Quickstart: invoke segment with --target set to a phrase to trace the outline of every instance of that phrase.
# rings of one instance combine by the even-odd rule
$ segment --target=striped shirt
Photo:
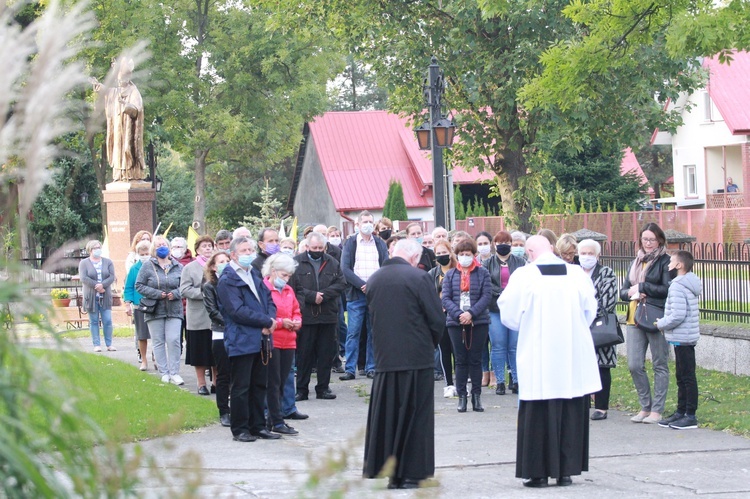
[[[378,270],[380,266],[379,261],[379,255],[374,237],[371,236],[369,242],[363,239],[361,234],[357,234],[357,245],[353,270],[357,276],[366,282],[373,273]]]

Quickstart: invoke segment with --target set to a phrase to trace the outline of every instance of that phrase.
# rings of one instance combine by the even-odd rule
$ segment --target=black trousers
[[[455,361],[455,367],[456,389],[459,396],[467,396],[467,380],[469,376],[472,381],[471,394],[481,394],[482,370],[481,362],[483,348],[485,348],[488,335],[489,324],[460,327],[449,326],[448,331],[452,344]]]
[[[230,369],[229,358],[226,352],[223,340],[212,340],[212,351],[217,374],[215,382],[216,388],[216,403],[220,415],[230,414],[229,402],[230,382]]]
[[[609,406],[611,383],[611,375],[610,368],[599,367],[599,371],[602,388],[600,391],[595,393],[595,409],[606,411],[608,410]]]
[[[266,397],[267,376],[268,372],[267,366],[262,364],[260,353],[230,357],[231,386],[230,390],[232,407],[230,412],[231,420],[231,432],[236,436],[242,433],[257,434],[265,428],[265,421],[264,412]]]
[[[317,370],[317,383],[315,389],[316,393],[320,394],[328,390],[329,386],[334,355],[337,343],[336,337],[337,323],[317,324],[303,325],[297,334],[297,393],[308,396],[309,386],[313,365]]]
[[[269,415],[269,419],[272,425],[278,425],[284,423],[282,408],[282,401],[285,384],[295,357],[295,349],[284,349],[274,348],[268,366],[267,404]]]
[[[698,388],[696,374],[695,345],[688,345],[684,346],[674,346],[675,351],[677,394],[678,398],[677,411],[682,414],[695,415],[698,407]]]
[[[446,327],[440,339],[438,346],[440,353],[440,361],[446,384],[446,386],[450,386],[454,384],[453,375],[453,353],[452,342]]]

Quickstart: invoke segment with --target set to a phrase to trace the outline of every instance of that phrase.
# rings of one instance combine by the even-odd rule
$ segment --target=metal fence
[[[80,262],[84,257],[77,256],[61,259],[39,258],[23,259],[19,262],[21,267],[20,277],[23,281],[31,284],[32,288],[38,289],[43,288],[47,289],[58,288],[75,289],[81,286],[78,276],[78,266]]]
[[[678,247],[691,252],[695,259],[694,272],[701,278],[703,290],[700,300],[700,319],[708,320],[739,323],[750,323],[750,245],[743,243],[683,243]],[[602,244],[601,263],[612,268],[618,277],[618,285],[622,286],[636,253],[636,246],[634,242],[613,242]],[[620,302],[617,308],[623,313],[628,303]]]

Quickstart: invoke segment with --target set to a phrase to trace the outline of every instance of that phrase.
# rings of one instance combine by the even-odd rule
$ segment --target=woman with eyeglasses
[[[620,298],[630,303],[627,315],[627,334],[626,341],[628,366],[638,395],[641,408],[640,412],[630,419],[635,423],[657,424],[661,417],[665,404],[669,382],[668,353],[668,344],[662,332],[648,333],[637,326],[634,319],[637,305],[642,299],[647,303],[663,309],[666,301],[670,279],[669,265],[670,257],[666,252],[666,237],[662,229],[655,223],[647,223],[640,231],[637,255],[620,290]],[[645,368],[645,360],[647,348],[651,351],[654,372],[653,395]]]
[[[113,327],[112,320],[112,297],[111,286],[115,279],[115,272],[112,260],[102,257],[102,243],[97,240],[91,240],[86,245],[86,251],[90,256],[80,261],[78,272],[83,288],[84,310],[89,314],[89,326],[95,352],[101,352],[99,326],[100,318],[103,328],[105,344],[108,351],[115,351],[116,349],[112,344]]]

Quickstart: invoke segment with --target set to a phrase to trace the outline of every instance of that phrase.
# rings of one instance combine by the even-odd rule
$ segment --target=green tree
[[[388,211],[386,215],[384,210],[384,215],[394,221],[403,221],[408,220],[408,214],[405,202],[403,190],[401,183],[397,181],[391,181],[389,188],[388,195],[386,199],[386,207]]]
[[[195,190],[194,173],[192,169],[185,165],[180,156],[165,148],[159,158],[159,173],[162,178],[163,186],[161,192],[157,194],[157,220],[161,225],[160,232],[164,232],[171,224],[169,235],[186,237],[188,229],[192,222],[192,213]]]
[[[454,200],[455,220],[466,220],[466,212],[463,200],[463,196],[459,185],[456,183],[454,191]]]
[[[254,215],[246,216],[243,221],[243,225],[249,229],[251,233],[256,234],[263,228],[280,228],[281,224],[281,215],[280,210],[282,203],[276,199],[274,194],[275,188],[271,187],[266,179],[265,186],[261,191],[261,201],[254,203],[258,208],[258,214]]]
[[[387,100],[387,93],[384,88],[378,86],[375,75],[370,67],[351,54],[346,57],[346,67],[343,72],[336,77],[329,89],[329,110],[336,111],[386,110]]]
[[[644,173],[653,189],[656,198],[662,197],[662,185],[668,178],[673,176],[673,162],[671,146],[655,145],[647,144],[634,152]]]
[[[383,209],[383,216],[392,220],[391,215],[391,207],[396,186],[396,182],[394,180],[390,180],[388,192],[385,201]]]

